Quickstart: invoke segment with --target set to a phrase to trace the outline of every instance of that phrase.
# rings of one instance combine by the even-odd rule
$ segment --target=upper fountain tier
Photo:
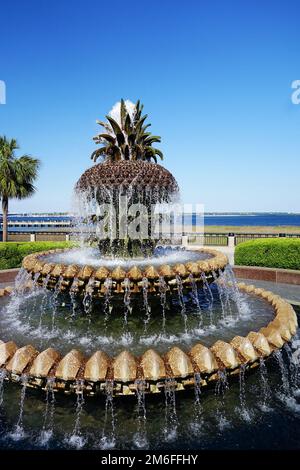
[[[168,202],[173,194],[179,191],[176,180],[170,172],[159,164],[140,160],[137,161],[125,160],[113,162],[109,161],[95,165],[84,172],[76,184],[76,191],[83,192],[91,192],[93,195],[99,192],[98,196],[100,200],[106,200],[108,192],[112,190],[124,191],[129,190],[137,192],[151,190],[155,190],[156,196],[153,202]],[[155,197],[155,192],[152,197]]]
[[[82,196],[80,206],[82,214],[81,219],[89,222],[90,239],[97,242],[100,252],[106,256],[116,256],[126,258],[142,256],[147,257],[153,254],[156,245],[159,239],[156,208],[158,204],[169,204],[178,196],[179,190],[175,179],[170,172],[158,164],[140,160],[120,160],[118,161],[105,161],[85,171],[78,181],[75,187],[76,193]],[[140,228],[134,234],[130,233],[130,224],[133,220]]]

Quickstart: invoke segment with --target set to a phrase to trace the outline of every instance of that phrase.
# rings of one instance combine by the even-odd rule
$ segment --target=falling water
[[[2,369],[0,369],[0,406],[2,405],[3,401],[4,386],[4,382],[6,377],[6,370]]]
[[[88,291],[86,291],[84,296],[83,298],[83,302],[82,302],[85,314],[85,316],[88,322],[89,325],[91,321],[91,316],[93,305],[92,300],[92,296],[90,292]]]
[[[262,399],[260,404],[260,408],[264,411],[267,412],[271,411],[271,408],[267,405],[270,401],[271,397],[271,392],[268,380],[268,375],[267,370],[264,359],[260,357],[260,366],[259,364],[260,375],[261,395]]]
[[[132,309],[131,305],[130,292],[130,281],[127,277],[126,279],[125,277],[124,282],[124,325],[126,329],[128,322],[128,313],[131,313]]]
[[[173,441],[177,435],[178,421],[176,408],[175,385],[173,379],[166,379],[165,382],[165,430],[164,428],[165,439],[168,441]]]
[[[243,298],[243,296],[238,287],[235,275],[231,266],[227,264],[224,275],[225,281],[225,282],[228,287],[227,287],[230,291],[230,293],[231,297],[235,304],[237,309],[237,313],[238,317],[240,317],[244,315],[249,313],[249,308],[246,301]]]
[[[289,366],[290,384],[292,391],[294,395],[299,396],[299,387],[300,383],[299,382],[300,376],[299,372],[300,358],[300,351],[299,347],[293,348],[294,343],[299,343],[295,341],[296,342],[292,342],[292,346],[286,343],[284,346],[284,349],[287,355],[288,359]],[[294,351],[292,350],[295,349]]]
[[[23,426],[23,421],[24,405],[28,380],[28,377],[24,374],[23,374],[20,379],[22,385],[20,399],[19,410],[19,414],[17,422],[14,429],[12,433],[10,433],[10,437],[15,441],[20,440],[25,437],[25,432]]]
[[[71,286],[69,293],[72,306],[72,311],[70,319],[73,320],[76,316],[77,308],[78,304],[76,298],[77,291],[79,282],[79,278],[75,277]]]
[[[146,420],[145,392],[146,381],[142,380],[136,380],[135,385],[136,385],[137,401],[137,431],[134,437],[134,441],[137,447],[141,448],[145,448],[148,443],[147,439]]]
[[[54,386],[55,378],[48,378],[46,385],[46,397],[45,402],[46,402],[44,414],[44,419],[43,426],[40,437],[40,442],[43,446],[47,444],[51,438],[53,434],[54,417],[55,407],[55,403]]]
[[[230,425],[230,423],[225,415],[225,394],[229,387],[228,383],[226,370],[218,370],[218,378],[215,389],[215,394],[217,398],[217,407],[216,414],[218,422],[218,426],[221,431]]]
[[[285,364],[283,360],[283,358],[281,350],[278,350],[274,352],[274,357],[275,357],[280,369],[282,384],[281,389],[282,387],[282,392],[284,397],[289,397],[290,395],[290,386],[289,382],[288,369]]]
[[[225,274],[220,270],[218,271],[219,275],[219,278],[217,284],[223,298],[223,303],[225,315],[225,319],[233,319],[234,317],[231,303],[230,294],[230,288],[227,283],[227,281],[225,277]]]
[[[50,278],[50,274],[49,274],[44,278],[43,283],[44,292],[40,303],[40,308],[39,306],[40,313],[39,324],[38,329],[41,330],[43,317],[46,311],[47,304],[48,302],[48,292],[46,288],[48,284]]]
[[[151,308],[148,302],[148,293],[149,283],[147,278],[145,276],[142,280],[142,284],[143,302],[145,311],[144,328],[144,334],[148,333],[147,332],[147,328],[151,317]]]
[[[280,398],[284,401],[287,406],[294,411],[299,412],[300,410],[300,404],[298,403],[299,391],[298,385],[299,375],[299,357],[296,355],[294,355],[290,345],[286,343],[282,351],[281,358],[279,358],[279,365],[281,373],[283,393]],[[287,363],[286,364],[283,357],[283,353],[285,353]]]
[[[219,283],[218,280],[218,276],[216,272],[212,270],[212,274],[215,282],[215,286],[216,286],[220,301],[222,312],[222,319],[225,320],[227,315],[227,311],[224,304],[224,289],[222,283]]]
[[[86,441],[86,439],[82,436],[81,427],[81,416],[83,409],[84,402],[83,387],[83,380],[76,380],[76,389],[77,399],[76,403],[75,422],[74,428],[72,434],[69,439],[68,442],[72,447],[76,447],[78,449],[83,447]]]
[[[160,276],[159,279],[159,285],[160,301],[162,309],[162,326],[161,331],[162,329],[162,335],[166,334],[165,333],[166,319],[165,310],[166,312],[166,301],[167,285],[165,281],[163,276]]]
[[[203,319],[202,312],[200,305],[198,294],[198,290],[196,282],[192,274],[190,274],[189,277],[192,287],[192,294],[194,301],[195,304],[197,308],[197,311],[199,315],[199,321],[198,328],[201,328],[203,323]]]
[[[90,325],[93,306],[93,298],[92,296],[94,287],[95,279],[91,276],[85,290],[85,294],[83,298],[83,306],[86,317],[88,321],[88,325],[89,323]]]
[[[209,284],[207,280],[206,276],[204,272],[201,273],[201,277],[203,284],[203,290],[206,301],[207,301],[209,314],[210,324],[211,328],[213,325],[213,304],[214,300],[212,292]]]
[[[40,273],[39,272],[35,274],[32,280],[31,294],[32,293],[36,293],[38,292],[40,287],[37,281],[38,281],[39,277],[40,277]],[[28,318],[29,320],[33,311],[34,313],[37,309],[38,296],[36,295],[35,294],[34,299],[33,306],[29,313]],[[46,292],[45,293],[46,295]],[[17,294],[18,296],[18,293]]]
[[[107,325],[109,317],[110,314],[112,309],[111,302],[112,283],[112,279],[108,277],[104,282],[105,293],[104,298],[104,318],[105,332],[107,329]]]
[[[115,444],[115,418],[114,414],[113,393],[114,384],[113,380],[107,380],[106,383],[105,390],[106,394],[105,411],[104,423],[102,432],[102,436],[100,442],[100,447],[103,449],[109,449],[114,448]],[[108,423],[109,415],[110,417],[110,427]],[[109,430],[106,429],[109,428]]]
[[[58,297],[60,293],[63,280],[63,278],[64,277],[60,276],[58,281],[55,286],[54,291],[51,302],[52,309],[51,326],[51,331],[54,332],[55,326],[55,320],[57,312],[58,304]]]
[[[285,343],[283,349],[283,350],[286,355],[288,363],[288,370],[290,379],[289,381],[292,388],[296,385],[298,372],[299,361],[295,361],[295,356],[293,355],[293,351],[291,346],[287,343]]]
[[[178,292],[178,295],[179,303],[181,307],[181,314],[183,319],[184,325],[184,332],[187,336],[188,332],[188,319],[185,306],[183,292],[183,285],[181,277],[178,275],[176,275],[176,280]]]
[[[200,373],[195,373],[194,378],[194,388],[195,394],[194,409],[195,413],[194,414],[193,421],[191,424],[191,428],[193,432],[199,434],[203,425],[203,419],[202,417],[203,413],[203,409],[201,401],[201,377]]]
[[[251,419],[246,403],[246,392],[245,373],[246,367],[243,363],[240,367],[239,372],[239,393],[240,407],[238,410],[238,412],[245,421],[249,422]]]
[[[18,273],[15,279],[15,285],[14,292],[20,295],[23,295],[25,291],[26,287],[31,279],[31,274],[28,273],[25,269],[21,268]]]

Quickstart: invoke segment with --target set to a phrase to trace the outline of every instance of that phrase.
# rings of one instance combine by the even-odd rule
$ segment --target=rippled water
[[[131,259],[117,258],[109,258],[101,257],[97,248],[86,248],[74,249],[61,253],[56,253],[45,257],[49,262],[66,264],[89,265],[95,267],[104,266],[113,269],[118,266],[124,269],[129,269],[133,266],[144,268],[150,265],[155,266],[165,264],[171,264],[184,263],[190,261],[202,260],[210,258],[212,256],[208,254],[185,249],[181,247],[172,248],[158,247],[155,250],[154,255],[148,258],[135,258]]]
[[[7,340],[13,339],[19,345],[31,343],[39,350],[52,346],[64,353],[73,348],[77,348],[88,353],[100,348],[109,354],[115,355],[126,347],[136,354],[141,354],[150,347],[155,347],[159,352],[164,352],[174,344],[187,350],[197,342],[210,346],[216,339],[231,340],[236,334],[246,334],[252,330],[257,330],[270,321],[273,315],[273,310],[267,302],[254,296],[241,294],[239,301],[241,305],[237,306],[232,289],[227,291],[226,309],[221,301],[222,296],[214,283],[209,289],[209,293],[199,289],[197,304],[192,293],[185,294],[181,301],[176,297],[171,301],[167,301],[166,306],[162,307],[157,299],[149,300],[146,306],[142,303],[133,313],[123,302],[123,297],[116,305],[113,301],[110,307],[95,303],[88,316],[80,303],[71,299],[69,295],[55,297],[53,293],[38,287],[27,294],[17,295],[1,301],[0,316],[1,337]]]

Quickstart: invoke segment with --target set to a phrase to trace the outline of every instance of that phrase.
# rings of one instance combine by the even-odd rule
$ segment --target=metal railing
[[[228,246],[228,235],[226,234],[208,233],[204,233],[206,234],[196,235],[188,235],[188,244],[193,245],[197,245],[216,246]]]
[[[186,233],[187,243],[191,245],[218,246],[235,246],[243,242],[256,239],[284,237],[289,238],[300,238],[300,233],[240,233],[236,234],[230,233],[206,233],[202,234]],[[55,241],[72,241],[78,239],[79,233],[67,231],[55,231],[8,231],[8,241],[14,242]],[[0,241],[2,241],[2,233],[0,230]]]
[[[234,244],[237,245],[246,241],[255,240],[253,239],[272,238],[300,238],[300,234],[284,233],[245,233],[241,234],[238,234],[234,235]]]

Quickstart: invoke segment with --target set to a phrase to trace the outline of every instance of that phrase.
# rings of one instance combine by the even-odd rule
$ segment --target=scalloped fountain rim
[[[38,282],[48,288],[54,288],[60,278],[60,286],[61,290],[68,290],[71,286],[75,278],[78,279],[77,289],[83,291],[91,279],[93,279],[93,290],[100,296],[105,294],[106,290],[106,281],[109,277],[112,281],[112,292],[119,294],[124,292],[124,281],[127,280],[127,285],[132,289],[132,293],[136,293],[141,291],[143,287],[143,281],[146,277],[149,284],[149,292],[159,292],[160,279],[163,277],[169,290],[177,289],[177,278],[179,276],[184,286],[190,287],[195,283],[203,283],[202,274],[212,278],[212,271],[218,275],[220,271],[224,270],[228,262],[227,256],[217,250],[205,249],[200,248],[192,251],[211,256],[205,260],[191,261],[183,263],[178,263],[173,265],[167,264],[163,264],[159,266],[148,265],[145,269],[140,269],[136,264],[126,271],[120,265],[110,271],[106,266],[94,267],[89,265],[79,266],[75,264],[69,265],[48,262],[50,261],[44,258],[55,253],[61,253],[69,250],[62,249],[39,252],[26,256],[23,261],[22,266],[27,272],[33,276],[39,274]],[[46,286],[43,281],[47,278]]]
[[[147,350],[142,356],[138,357],[125,350],[112,359],[104,351],[97,351],[88,359],[79,351],[73,349],[63,357],[51,347],[39,353],[31,344],[20,348],[12,341],[6,342],[0,341],[0,368],[6,371],[6,380],[20,382],[21,376],[25,374],[28,379],[26,383],[27,387],[47,389],[49,379],[55,391],[62,391],[67,394],[84,391],[85,395],[95,395],[106,391],[109,386],[115,395],[133,395],[141,388],[147,393],[160,393],[166,386],[166,379],[168,379],[168,386],[172,385],[176,391],[194,387],[197,380],[201,377],[201,385],[206,385],[219,379],[218,370],[226,370],[230,376],[238,374],[241,366],[248,368],[257,367],[261,358],[266,358],[289,341],[295,333],[298,325],[296,313],[290,304],[272,292],[239,282],[239,289],[249,294],[257,295],[269,302],[274,309],[275,318],[257,332],[250,331],[246,337],[236,336],[228,343],[218,340],[209,349],[198,342],[186,353],[177,347],[173,347],[163,356],[152,349]],[[10,294],[12,288],[0,289],[0,296]]]

